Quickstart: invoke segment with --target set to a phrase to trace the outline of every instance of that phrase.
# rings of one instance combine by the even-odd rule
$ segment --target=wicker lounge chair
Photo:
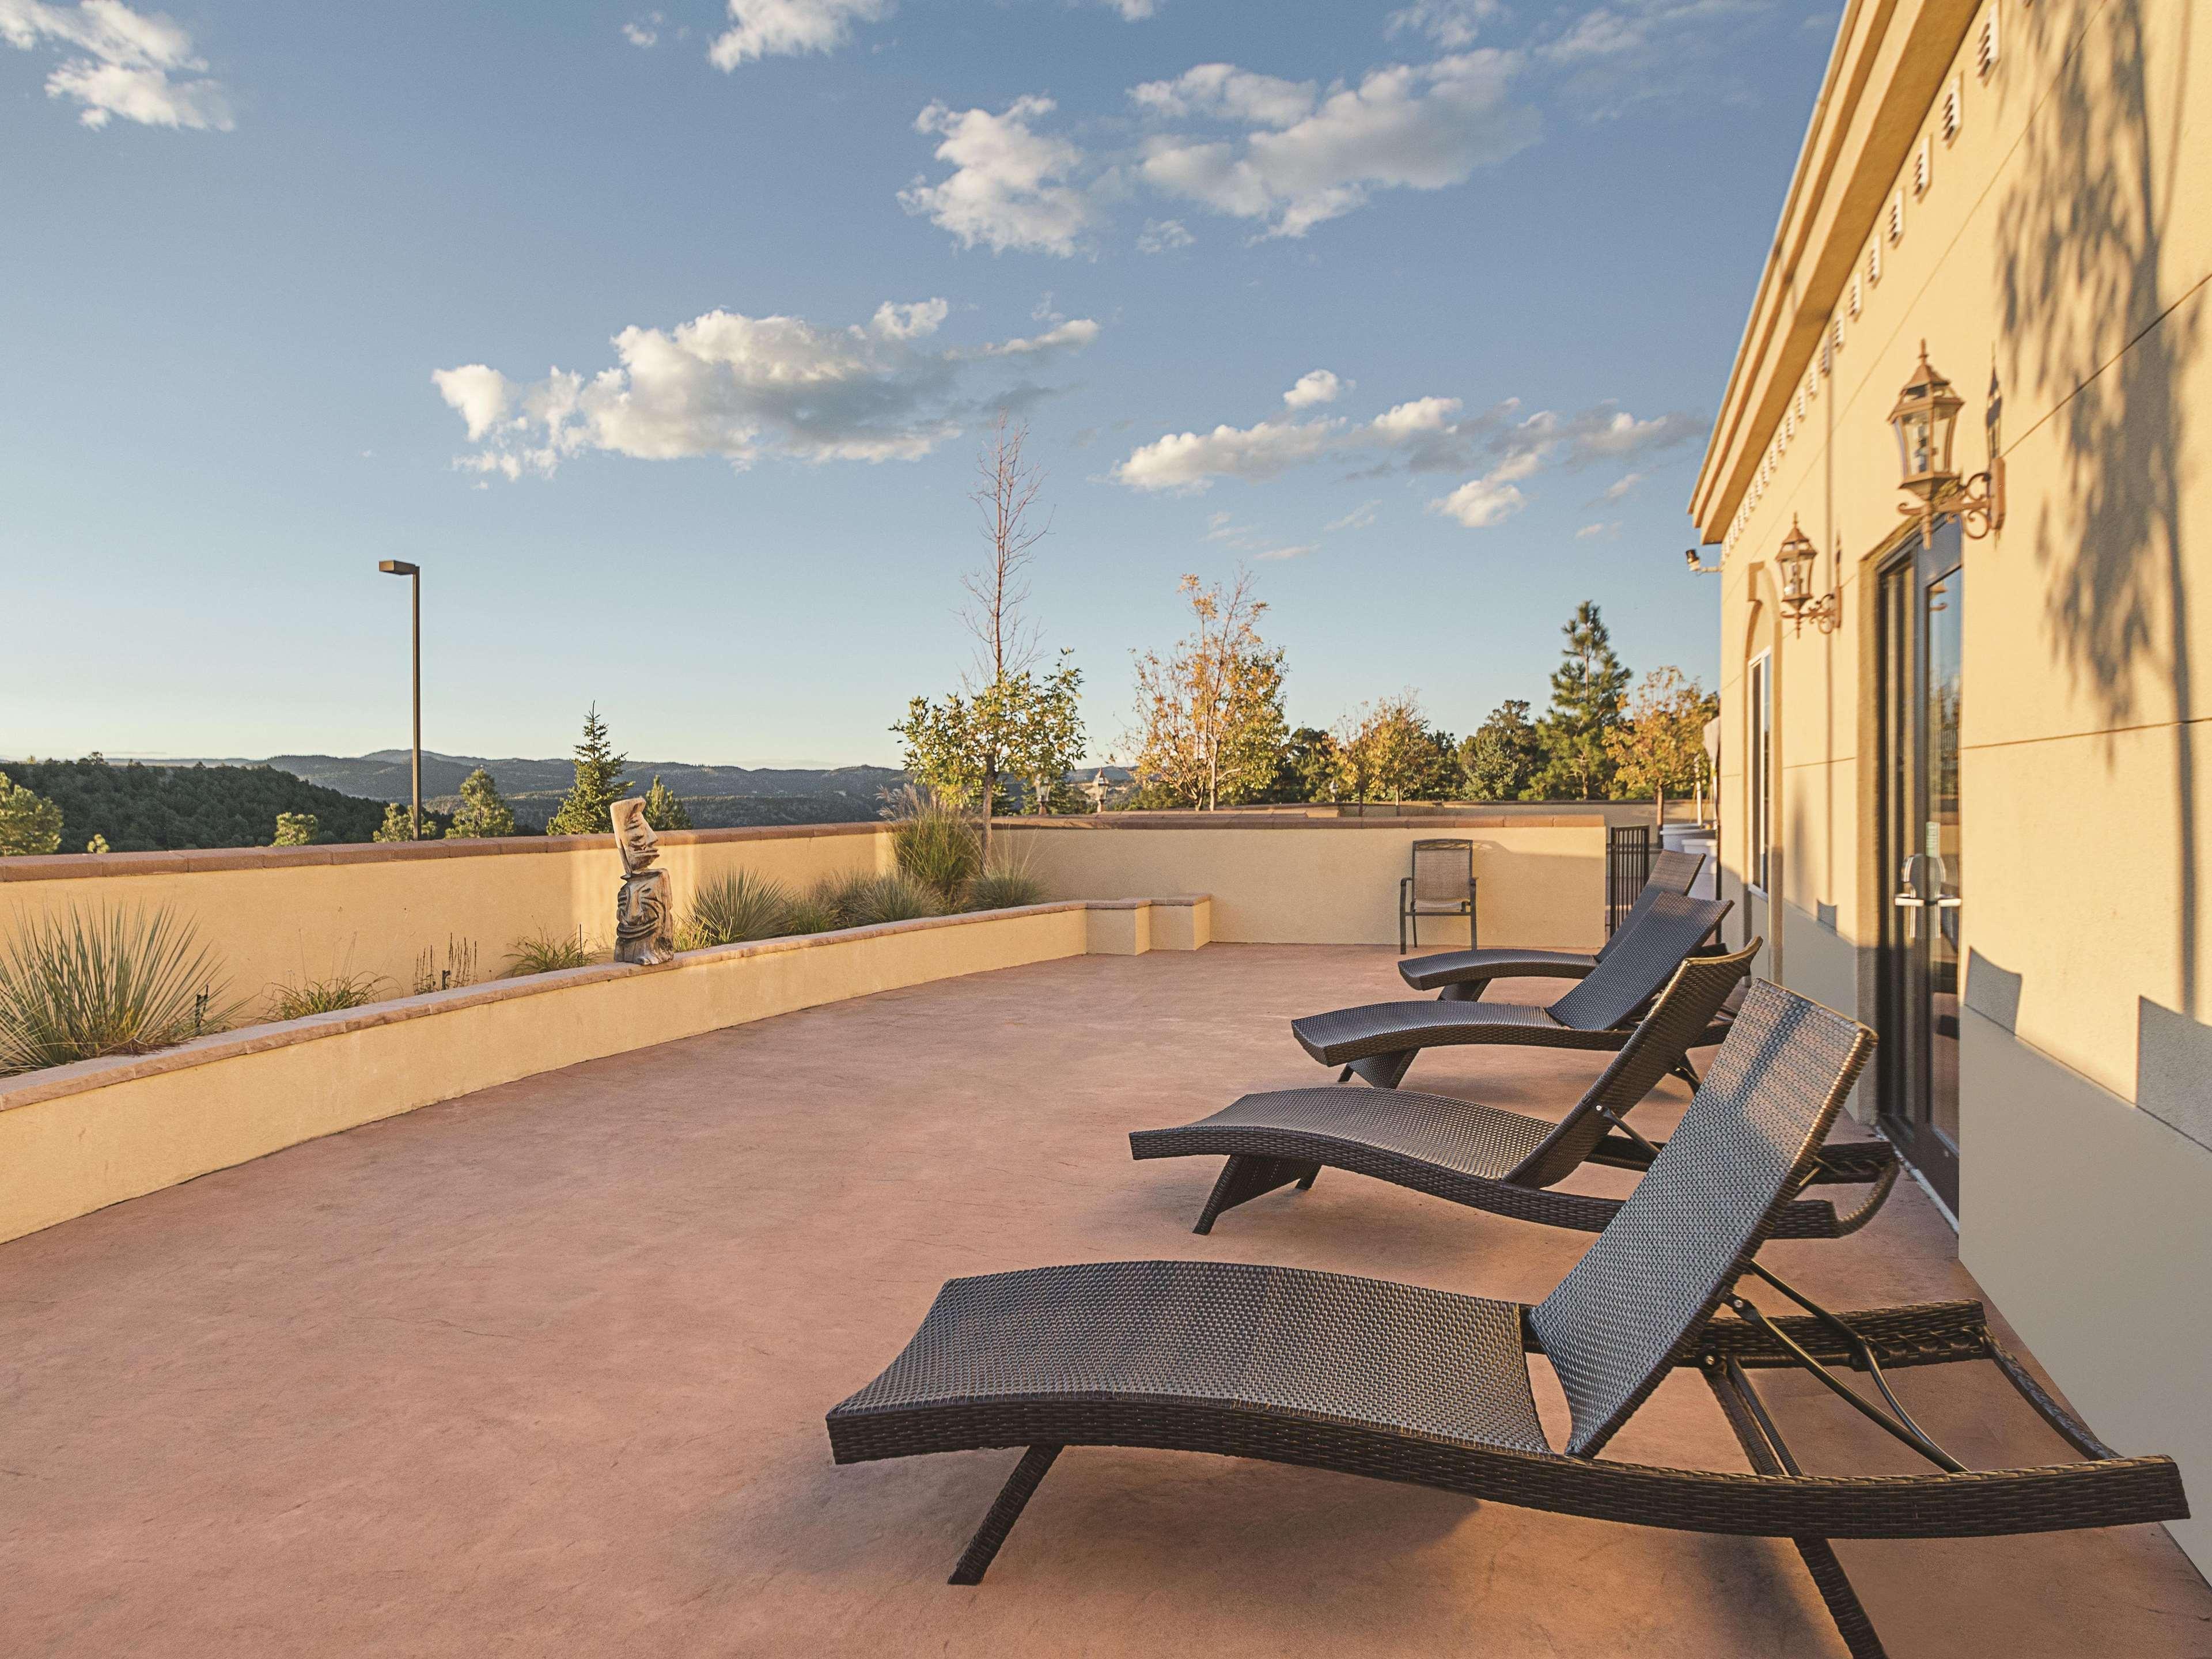
[[[1323,1166],[1352,1171],[1479,1209],[1548,1225],[1596,1232],[1609,1224],[1623,1200],[1553,1188],[1586,1163],[1647,1170],[1659,1149],[1626,1121],[1628,1113],[1682,1062],[1686,1045],[1704,1039],[1719,1008],[1747,975],[1760,940],[1733,955],[1686,960],[1626,1045],[1558,1123],[1455,1098],[1401,1089],[1384,1091],[1328,1085],[1247,1095],[1218,1114],[1184,1127],[1131,1133],[1133,1158],[1220,1156],[1227,1159],[1193,1230],[1206,1235],[1221,1212],[1287,1185],[1308,1191]],[[1826,1199],[1802,1198],[1784,1206],[1772,1237],[1838,1237],[1859,1230],[1881,1208],[1900,1172],[1895,1150],[1885,1140],[1825,1145],[1809,1184],[1866,1185],[1873,1190],[1844,1214]]]
[[[1317,1061],[1343,1067],[1340,1082],[1358,1075],[1378,1087],[1395,1089],[1422,1048],[1470,1044],[1514,1044],[1608,1051],[1626,1046],[1634,1022],[1680,966],[1722,921],[1731,903],[1659,893],[1644,919],[1618,936],[1620,943],[1586,978],[1550,1006],[1488,1002],[1402,1001],[1352,1007],[1295,1019],[1292,1034]],[[1684,1061],[1679,1070],[1693,1085],[1698,1079]],[[1720,1040],[1718,1030],[1687,1046]]]
[[[953,1583],[978,1583],[1045,1474],[1066,1445],[1131,1446],[1252,1457],[1440,1488],[1523,1507],[1700,1533],[1790,1538],[1855,1656],[1879,1655],[1880,1642],[1826,1539],[1993,1535],[2171,1520],[2188,1513],[2178,1468],[2168,1457],[2119,1457],[2051,1399],[1990,1334],[1979,1304],[1963,1301],[1837,1316],[1816,1309],[1750,1259],[1802,1180],[1872,1042],[1865,1029],[1771,984],[1758,984],[1680,1127],[1614,1220],[1549,1297],[1533,1307],[1320,1272],[1202,1261],[1127,1261],[1041,1268],[948,1282],[908,1346],[880,1376],[827,1413],[828,1437],[838,1463],[992,1447],[1027,1448],[951,1575]],[[1970,1473],[1923,1434],[1890,1396],[1881,1367],[1989,1358],[2085,1462]],[[1934,1473],[1844,1478],[1802,1474],[1749,1372],[1798,1364],[1936,1467]],[[1597,1455],[1671,1369],[1693,1366],[1714,1392],[1754,1472],[1727,1474],[1600,1461]],[[1565,1448],[1551,1447],[1534,1406],[1526,1353],[1547,1355],[1572,1413]],[[1807,1316],[1770,1316],[1736,1292],[1747,1272],[1807,1308]],[[1869,1370],[1884,1404],[1833,1376],[1830,1364]]]
[[[1607,940],[1594,953],[1501,947],[1451,951],[1416,957],[1400,963],[1401,976],[1415,990],[1440,992],[1442,1000],[1478,1000],[1493,979],[1516,977],[1584,978],[1647,917],[1656,899],[1662,894],[1687,895],[1704,862],[1704,855],[1669,851],[1658,854],[1633,905]]]

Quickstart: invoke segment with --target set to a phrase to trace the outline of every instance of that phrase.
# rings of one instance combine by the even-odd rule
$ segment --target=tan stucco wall
[[[2001,386],[2008,519],[1999,532],[1966,544],[1961,778],[1969,1013],[1962,1055],[1962,1255],[2075,1401],[2117,1445],[2179,1455],[2200,1511],[2212,1506],[2212,1449],[2197,1404],[2212,1387],[2212,1356],[2199,1332],[2153,1331],[2135,1315],[2198,1303],[2212,1201],[2212,793],[2199,738],[2212,637],[2212,439],[2199,412],[2212,404],[2212,33],[2197,7],[2155,0],[2043,0],[2002,4],[2000,63],[1984,78],[1972,58],[1990,3],[1907,0],[1853,9],[1692,509],[1709,541],[1727,538],[1721,597],[1723,862],[1731,896],[1747,865],[1746,664],[1760,649],[1774,650],[1779,790],[1776,822],[1783,903],[1747,905],[1773,941],[1769,972],[1871,1020],[1879,922],[1895,872],[1875,868],[1873,561],[1899,532],[1896,453],[1886,418],[1922,342],[1964,398],[1953,464],[1969,473],[1985,465],[1984,404],[1993,373]],[[1777,617],[1773,555],[1796,519],[1822,550],[1814,589],[1840,593],[1842,628],[1793,634]],[[2212,1528],[2197,1521],[2174,1528],[2201,1566],[2212,1566]],[[1947,142],[1936,125],[1943,90],[1961,90],[1963,127]],[[1842,316],[1844,343],[1826,370],[1806,349]],[[1873,218],[1902,185],[1906,227],[1900,241]],[[1929,134],[1930,186],[1913,190],[1912,156]],[[1865,282],[1866,248],[1880,240],[1881,280]]]
[[[86,1062],[3,1080],[0,1088],[0,1241],[317,1137],[544,1071],[814,1006],[934,980],[1083,954],[1195,948],[1205,941],[1206,901],[1202,896],[1120,904],[1099,913],[1078,902],[689,952],[660,967],[599,966],[438,994],[214,1037],[152,1056]]]
[[[579,927],[603,950],[610,945],[621,865],[611,836],[451,842],[394,846],[343,846],[0,860],[0,939],[10,935],[28,912],[120,906],[167,909],[190,921],[228,978],[233,995],[249,997],[257,1012],[270,984],[350,973],[380,975],[386,997],[409,992],[420,952],[429,949],[442,967],[451,939],[476,943],[480,980],[497,977],[514,941],[538,932],[570,935]],[[659,866],[667,870],[679,915],[702,879],[744,868],[803,889],[823,876],[888,868],[893,855],[881,824],[664,833]]]
[[[1054,893],[1103,899],[1179,890],[1211,894],[1212,938],[1234,942],[1396,944],[1399,882],[1408,872],[1412,842],[1426,837],[1460,837],[1474,841],[1480,935],[1483,944],[1588,950],[1603,940],[1605,827],[1598,816],[1569,813],[1542,817],[1458,817],[1404,821],[1315,819],[1222,816],[1212,821],[1116,815],[1001,824],[999,831]],[[1445,949],[1468,942],[1464,919],[1425,917],[1420,929],[1423,948]]]

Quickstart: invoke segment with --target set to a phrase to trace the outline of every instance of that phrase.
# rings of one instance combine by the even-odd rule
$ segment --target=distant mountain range
[[[847,795],[868,804],[868,816],[873,816],[878,790],[901,781],[903,775],[895,769],[866,766],[827,769],[759,769],[634,758],[624,769],[641,793],[657,774],[678,797],[799,796]],[[410,750],[386,750],[356,757],[315,755],[279,755],[259,761],[210,759],[206,764],[268,765],[343,793],[380,801],[407,799],[410,787]],[[512,799],[565,794],[574,779],[570,759],[497,758],[450,755],[425,750],[422,757],[424,797],[455,796],[467,775],[480,767],[491,774],[503,794]],[[190,766],[194,761],[161,762],[168,766]]]

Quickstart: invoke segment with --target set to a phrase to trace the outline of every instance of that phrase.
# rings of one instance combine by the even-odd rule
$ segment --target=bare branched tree
[[[960,615],[978,644],[978,659],[969,689],[981,691],[1030,667],[1038,657],[1038,627],[1024,614],[1030,592],[1025,571],[1032,548],[1049,532],[1051,523],[1033,524],[1030,518],[1044,481],[1043,469],[1024,459],[1028,425],[1015,422],[1003,409],[997,416],[978,455],[979,485],[971,492],[991,553],[988,563],[962,578],[971,602]]]

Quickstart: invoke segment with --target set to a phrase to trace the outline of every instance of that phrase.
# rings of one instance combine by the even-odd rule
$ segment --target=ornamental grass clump
[[[384,980],[377,975],[340,973],[321,980],[303,979],[297,986],[283,982],[269,987],[268,1018],[272,1020],[283,1021],[362,1006],[376,1001]]]
[[[800,930],[791,924],[795,907],[793,895],[784,884],[746,870],[710,878],[700,884],[677,936],[678,949],[691,951],[742,942],[781,937]]]
[[[1042,884],[1025,871],[1004,869],[987,872],[975,878],[969,885],[963,908],[970,912],[1017,908],[1044,902],[1048,897]]]
[[[573,935],[551,933],[548,929],[515,941],[509,946],[505,977],[514,978],[592,965],[598,954],[586,941],[580,926]]]
[[[948,906],[937,890],[901,870],[871,875],[854,875],[827,879],[815,890],[814,896],[836,927],[858,927],[947,915]]]
[[[197,941],[194,927],[166,910],[76,909],[31,918],[0,951],[0,1074],[19,1073],[102,1056],[151,1053],[227,1027],[243,1006],[243,1000],[224,1000],[216,957]]]
[[[947,907],[959,906],[969,883],[982,872],[984,862],[981,836],[969,817],[939,795],[924,793],[908,786],[894,805],[899,815],[891,831],[898,870],[937,893]]]

